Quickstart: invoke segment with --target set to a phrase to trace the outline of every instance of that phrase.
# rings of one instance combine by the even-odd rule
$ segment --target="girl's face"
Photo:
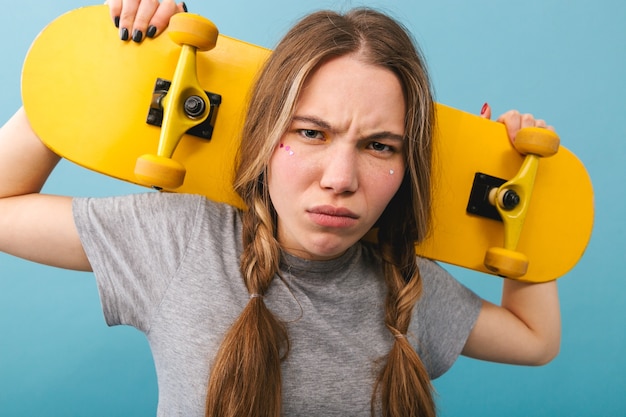
[[[403,153],[405,105],[400,81],[391,71],[359,61],[357,57],[349,55],[327,61],[312,74],[302,89],[291,124],[274,151],[269,162],[268,183],[270,196],[278,216],[278,239],[283,249],[292,254],[308,259],[323,260],[339,256],[368,232],[382,213],[402,182],[405,170]]]

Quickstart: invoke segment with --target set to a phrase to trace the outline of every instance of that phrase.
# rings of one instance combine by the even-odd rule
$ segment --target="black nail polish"
[[[156,35],[157,29],[154,25],[150,25],[147,30],[146,35],[148,38],[152,38]]]
[[[137,29],[136,28],[133,32],[133,36],[132,39],[133,41],[138,43],[142,41],[143,37],[143,32]]]
[[[188,12],[188,9],[185,2],[182,2],[182,5],[184,12]]]
[[[117,29],[118,27],[119,29],[120,21],[120,16],[116,16],[114,19],[114,23]]]
[[[123,41],[127,41],[129,38],[129,32],[127,28],[122,28],[120,31],[120,39]]]

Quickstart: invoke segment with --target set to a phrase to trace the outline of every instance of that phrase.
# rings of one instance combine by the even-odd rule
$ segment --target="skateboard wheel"
[[[560,145],[560,140],[558,135],[554,132],[545,128],[533,127],[528,127],[520,130],[516,136],[514,146],[518,152],[525,155],[528,154],[537,155],[543,157],[548,157],[557,153]]]
[[[187,13],[176,13],[170,20],[168,33],[171,39],[179,45],[189,45],[203,51],[207,51],[213,49],[216,45],[218,37],[218,29],[210,20],[198,15]]]
[[[526,274],[529,262],[526,256],[522,253],[506,249],[504,248],[494,247],[487,250],[486,255],[485,254],[484,264],[487,269],[493,273],[508,278],[518,278]]]
[[[175,189],[179,187],[183,184],[186,170],[182,164],[169,158],[160,156],[147,154],[138,158],[135,167],[135,175],[138,181],[143,184],[158,189]]]

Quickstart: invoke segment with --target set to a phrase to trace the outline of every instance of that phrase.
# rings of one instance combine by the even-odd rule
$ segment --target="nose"
[[[358,171],[356,150],[349,147],[330,147],[326,156],[321,162],[322,175],[320,181],[320,186],[325,189],[330,190],[337,194],[346,193],[352,193],[356,191],[358,187]]]

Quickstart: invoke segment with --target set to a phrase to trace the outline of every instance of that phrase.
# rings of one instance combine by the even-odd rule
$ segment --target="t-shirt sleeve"
[[[103,198],[74,198],[73,203],[73,215],[80,238],[96,278],[104,315],[108,325],[129,324],[143,331],[149,331],[149,320],[167,289],[170,281],[183,260],[187,246],[195,230],[194,226],[200,216],[203,197],[177,194],[147,193],[119,197]]]
[[[451,367],[461,353],[467,339],[477,320],[482,304],[482,299],[455,279],[437,263],[424,259],[417,259],[423,282],[423,294],[417,306],[417,314],[418,320],[413,320],[417,329],[411,329],[418,334],[418,340],[416,348],[428,370],[431,380],[439,377]]]

